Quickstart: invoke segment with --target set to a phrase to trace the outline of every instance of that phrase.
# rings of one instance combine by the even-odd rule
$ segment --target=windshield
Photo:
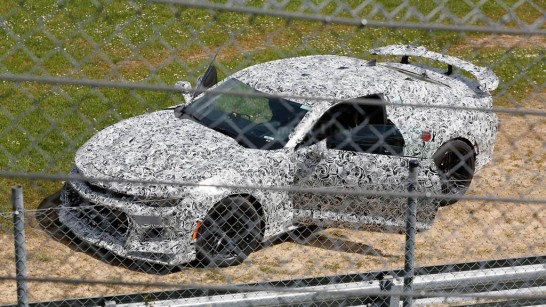
[[[255,96],[259,91],[235,79],[229,79],[214,89],[220,93],[208,92],[187,106],[183,111],[184,118],[189,118],[235,139],[238,143],[247,148],[266,149],[270,150],[284,147],[288,140],[290,134],[311,107],[281,98],[272,98]],[[253,96],[244,96],[245,92]]]

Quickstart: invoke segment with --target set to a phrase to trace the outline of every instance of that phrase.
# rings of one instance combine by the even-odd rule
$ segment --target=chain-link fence
[[[0,304],[53,301],[50,305],[107,305],[129,303],[168,305],[395,305],[412,295],[413,305],[458,304],[544,304],[546,300],[545,258],[546,254],[546,116],[546,1],[431,1],[20,1],[10,0],[0,5],[0,226]]]

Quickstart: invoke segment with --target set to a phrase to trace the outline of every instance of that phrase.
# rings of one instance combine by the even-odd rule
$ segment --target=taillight
[[[425,142],[427,142],[431,140],[432,139],[432,135],[430,131],[423,131],[421,135],[421,139]]]

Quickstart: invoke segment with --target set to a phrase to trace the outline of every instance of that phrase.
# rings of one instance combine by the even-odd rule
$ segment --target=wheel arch
[[[260,233],[263,238],[265,227],[265,221],[264,210],[262,205],[255,196],[249,193],[234,193],[226,196],[221,200],[219,202],[215,204],[215,206],[219,203],[225,199],[229,198],[240,197],[247,199],[252,205],[254,209],[255,209],[259,216],[261,221],[260,224]]]
[[[475,146],[473,145],[471,141],[463,137],[456,137],[443,142],[441,146],[438,148],[433,156],[433,162],[436,166],[438,174],[442,176],[442,174],[452,174],[443,177],[443,181],[441,194],[445,194],[452,193],[456,195],[464,195],[476,171],[476,162],[477,154]],[[456,158],[455,168],[450,168],[453,166],[449,166],[447,170],[442,170],[442,165],[447,153],[453,150],[463,150],[463,152],[459,151],[458,157],[470,157],[467,153],[473,153],[471,161],[473,161],[471,165],[467,164],[467,160],[464,161],[466,167],[456,166],[463,161],[461,161]],[[469,181],[463,185],[451,182],[451,177],[454,173],[457,176],[461,175],[459,170],[462,170],[464,177],[454,177],[456,181],[463,180]],[[440,207],[452,204],[458,201],[458,198],[448,199],[444,199],[439,202]],[[466,149],[462,148],[458,148],[453,143],[463,144],[469,147]],[[448,165],[453,164],[452,158],[448,158],[447,163]]]
[[[432,158],[433,160],[440,148],[449,143],[455,141],[461,141],[468,145],[472,150],[474,153],[474,159],[477,159],[477,157],[479,153],[479,146],[477,151],[476,148],[477,142],[473,143],[467,138],[460,136],[456,137],[454,137],[447,140],[441,143],[440,144],[437,148],[435,152],[433,152]]]
[[[237,193],[231,193],[226,195],[212,205],[208,211],[206,216],[196,230],[197,233],[195,239],[196,259],[200,260],[202,264],[217,267],[225,267],[239,264],[246,259],[249,254],[254,251],[259,244],[263,233],[263,226],[262,209],[260,203],[251,194]],[[236,247],[228,247],[225,242],[229,242],[238,236],[241,229],[246,230],[243,237],[239,235],[239,240],[233,241]],[[248,224],[240,229],[236,226],[240,221],[252,221],[252,224]],[[250,230],[256,228],[247,228],[248,225],[261,228],[259,233]],[[219,219],[217,218],[223,215],[226,208],[231,214]],[[230,229],[236,229],[235,234],[224,228],[224,225],[229,225]],[[257,216],[260,220],[253,219]],[[241,246],[241,240],[245,240]],[[249,219],[242,218],[243,215]],[[231,220],[234,216],[236,220]]]
[[[474,156],[476,157],[479,153],[476,149],[477,142],[473,143],[469,140],[467,138],[461,137],[455,137],[443,143],[445,144],[452,141],[457,140],[461,141],[465,143],[471,147],[474,152]]]
[[[252,194],[246,193],[236,193],[238,194],[233,194],[226,196],[229,197],[241,197],[245,198],[250,202],[251,202],[254,208],[262,218],[264,213],[263,210],[263,208],[261,204],[256,197],[255,198]]]

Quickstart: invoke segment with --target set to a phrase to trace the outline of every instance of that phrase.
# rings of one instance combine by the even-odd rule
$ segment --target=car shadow
[[[265,248],[270,246],[288,242],[334,251],[382,257],[392,257],[389,255],[385,254],[381,251],[369,245],[352,241],[350,239],[330,234],[322,228],[315,225],[310,225],[308,226],[302,226],[263,243],[261,248]]]
[[[84,253],[98,260],[114,266],[119,266],[129,270],[159,275],[164,275],[178,272],[185,268],[203,268],[204,266],[197,261],[177,266],[168,266],[137,260],[126,258],[115,254],[104,248],[98,247],[87,243],[78,238],[71,230],[59,221],[58,212],[60,204],[60,190],[43,199],[39,206],[36,215],[36,219],[40,227],[52,238],[58,242],[65,245],[74,251]],[[274,237],[262,243],[255,251],[288,242],[330,250],[338,251],[342,252],[383,257],[391,257],[382,252],[366,244],[351,241],[347,239],[329,234],[322,229],[314,225],[301,227]]]

